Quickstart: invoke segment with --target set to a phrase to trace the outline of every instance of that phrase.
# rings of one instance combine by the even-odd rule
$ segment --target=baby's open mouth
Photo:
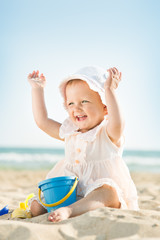
[[[76,116],[76,120],[79,121],[84,121],[87,117],[87,115],[78,115],[80,116]]]

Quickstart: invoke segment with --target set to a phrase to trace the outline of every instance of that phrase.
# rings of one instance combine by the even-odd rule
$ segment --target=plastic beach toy
[[[28,200],[32,198],[33,196],[34,198],[34,194],[33,193],[29,195],[28,195],[25,201],[26,202],[22,202],[19,204],[19,208],[16,209],[12,212],[11,217],[12,218],[25,218],[23,219],[27,218],[31,218],[32,216],[30,210],[29,212]]]
[[[3,214],[8,214],[9,213],[9,209],[7,204],[5,207],[0,210],[0,216],[5,215]]]
[[[39,182],[38,186],[39,188],[39,199],[42,204],[46,207],[47,207],[47,211],[50,212],[60,207],[68,206],[76,201],[76,189],[78,181],[78,178],[74,176],[60,176],[62,177],[58,177],[47,179],[43,181]],[[44,196],[45,202],[46,203],[42,202],[41,195],[41,191],[42,191]]]

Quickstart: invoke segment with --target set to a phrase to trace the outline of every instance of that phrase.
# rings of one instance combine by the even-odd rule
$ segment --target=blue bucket
[[[61,207],[67,206],[75,202],[76,202],[76,189],[78,181],[78,178],[74,176],[61,176],[63,177],[59,177],[47,179],[38,183],[39,191],[39,199],[42,204],[47,207],[47,211],[50,212],[52,211],[50,210],[54,210]],[[45,203],[41,201],[41,191],[43,192]]]

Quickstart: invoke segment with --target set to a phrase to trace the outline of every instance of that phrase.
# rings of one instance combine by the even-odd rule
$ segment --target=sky
[[[0,71],[1,75],[0,84],[0,147],[63,147],[64,143],[48,136],[39,129],[36,125],[33,118],[31,100],[31,88],[27,80],[27,75],[34,70],[38,70],[45,75],[47,82],[45,89],[45,100],[49,117],[62,123],[67,116],[67,112],[64,109],[58,87],[63,78],[76,71],[82,67],[90,65],[96,65],[107,69],[114,66],[118,68],[122,73],[122,80],[116,92],[125,118],[125,149],[160,150],[160,106],[160,73],[160,1],[156,0],[60,0],[28,0],[24,1],[18,0],[0,0]]]

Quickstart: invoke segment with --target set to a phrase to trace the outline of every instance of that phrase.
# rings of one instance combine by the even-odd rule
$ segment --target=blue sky
[[[1,114],[0,121],[0,146],[21,146],[60,147],[64,144],[53,139],[41,131],[34,123],[31,106],[31,89],[27,81],[27,75],[35,69],[43,72],[47,79],[47,85],[45,89],[46,103],[49,116],[58,121],[62,122],[67,115],[62,105],[62,100],[58,90],[58,86],[61,80],[69,74],[74,72],[83,66],[92,65],[97,65],[106,68],[116,66],[122,73],[123,77],[117,93],[125,116],[126,124],[125,132],[126,140],[125,148],[130,149],[160,149],[160,113],[159,109],[160,97],[159,91],[160,87],[159,71],[160,67],[160,1],[153,0],[111,0],[83,0],[79,1],[73,0],[61,0],[57,1],[51,0],[32,0],[22,1],[18,0],[12,1],[0,1],[1,12],[0,19],[1,38],[0,36],[0,70],[1,74],[0,99],[0,110]]]

